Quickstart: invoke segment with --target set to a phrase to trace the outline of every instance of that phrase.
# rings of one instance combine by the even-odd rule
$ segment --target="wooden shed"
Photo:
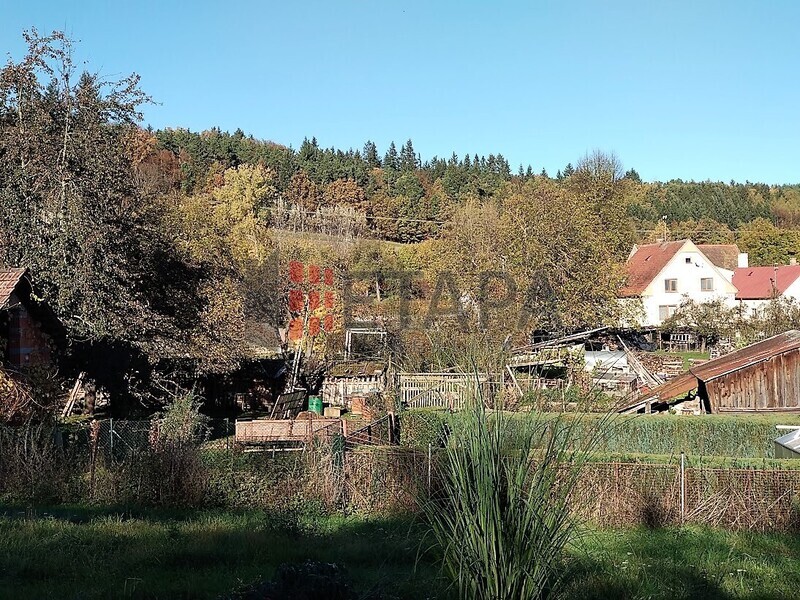
[[[711,361],[692,367],[689,371],[649,392],[646,397],[652,401],[667,402],[672,399],[689,396],[695,391],[701,409],[705,412],[800,412],[800,330],[790,330]]]
[[[60,337],[60,325],[50,310],[44,305],[32,300],[31,285],[27,275],[27,270],[23,268],[0,268],[0,340],[3,346],[0,350],[3,355],[3,360],[14,369],[21,369],[52,363],[51,351],[54,338]]]

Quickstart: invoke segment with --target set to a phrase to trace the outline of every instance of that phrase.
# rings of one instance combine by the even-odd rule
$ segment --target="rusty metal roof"
[[[722,376],[760,363],[782,354],[800,348],[800,330],[790,330],[711,361],[693,367],[687,372],[651,390],[642,397],[657,397],[662,400],[668,400],[685,394],[698,387],[698,381],[708,382]]]
[[[781,354],[800,348],[800,330],[791,330],[756,343],[734,352],[703,364],[692,367],[689,371],[701,381],[709,381],[741,369],[763,362]]]
[[[16,288],[26,271],[26,268],[7,268],[5,269],[0,269],[0,308],[5,308],[7,305],[12,294]]]
[[[689,392],[698,387],[697,377],[689,371],[670,380],[663,384],[652,389],[647,393],[642,395],[642,398],[649,397],[657,397],[661,400],[665,401],[674,398],[685,395]]]

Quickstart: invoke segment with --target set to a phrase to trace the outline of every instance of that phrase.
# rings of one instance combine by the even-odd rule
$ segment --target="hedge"
[[[800,425],[800,415],[719,415],[681,416],[666,414],[657,415],[612,416],[603,430],[603,437],[598,440],[597,451],[602,453],[631,454],[678,455],[683,452],[689,455],[731,457],[754,459],[774,459],[773,440],[783,433],[774,427],[779,424],[788,425]],[[448,430],[458,422],[458,413],[430,409],[405,411],[401,416],[401,443],[407,447],[426,448],[430,444],[434,447],[441,447],[445,442]],[[574,417],[591,421],[602,418],[602,415],[589,414]],[[528,413],[517,413],[514,418],[525,419]]]

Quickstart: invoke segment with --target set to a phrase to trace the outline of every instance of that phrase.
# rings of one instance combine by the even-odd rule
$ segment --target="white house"
[[[737,263],[746,265],[747,255],[739,253],[735,246],[713,246],[708,253],[719,256],[718,262],[722,262],[722,256],[727,262],[722,266],[716,265],[702,250],[703,246],[698,246],[689,240],[635,246],[626,262],[627,282],[619,295],[629,305],[640,304],[639,314],[633,317],[639,327],[660,326],[678,307],[686,299],[703,302],[721,299],[728,306],[735,307],[737,289],[732,282],[733,268],[722,268],[735,266],[730,263],[732,256],[736,256]]]
[[[732,281],[737,288],[736,298],[740,305],[746,308],[746,314],[753,314],[774,298],[779,297],[800,301],[800,264],[787,265],[737,268],[734,272]]]

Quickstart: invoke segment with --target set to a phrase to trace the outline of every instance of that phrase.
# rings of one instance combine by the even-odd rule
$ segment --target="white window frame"
[[[659,320],[663,322],[670,317],[675,313],[677,309],[677,305],[659,305],[658,310],[659,308]]]
[[[705,277],[700,279],[700,290],[703,292],[711,292],[715,291],[714,288],[714,277]],[[711,282],[708,288],[704,288],[704,282]]]
[[[678,282],[677,278],[670,278],[664,280],[665,290],[666,293],[678,293]]]

